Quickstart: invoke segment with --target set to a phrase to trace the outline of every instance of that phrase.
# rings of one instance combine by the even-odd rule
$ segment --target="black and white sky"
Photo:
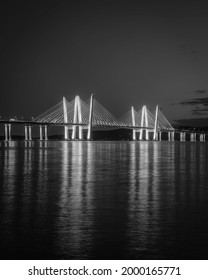
[[[118,117],[126,113],[132,105],[137,109],[146,104],[150,109],[159,104],[163,112],[170,121],[191,125],[208,125],[208,4],[197,1],[188,2],[180,1],[84,1],[41,0],[43,1],[6,1],[1,6],[0,26],[1,30],[1,39],[0,116],[23,116],[28,119],[41,113],[62,100],[63,95],[70,102],[78,92],[83,100],[87,100],[93,90],[97,100],[113,114]]]

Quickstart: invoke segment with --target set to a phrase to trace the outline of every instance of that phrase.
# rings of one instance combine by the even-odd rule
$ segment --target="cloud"
[[[195,98],[180,102],[179,105],[188,106],[194,106],[194,108],[192,110],[192,115],[199,116],[208,115],[208,97],[203,97],[205,98]],[[203,90],[199,90],[203,92],[203,93],[207,91]]]
[[[199,94],[203,94],[208,93],[208,91],[203,89],[198,89],[200,90],[195,90],[194,93]]]
[[[199,108],[194,109],[192,111],[192,115],[207,115],[208,113],[208,108],[201,108],[203,109]]]
[[[185,101],[180,102],[179,104],[182,105],[194,105],[192,106],[197,105],[199,105],[208,106],[208,97],[204,97],[206,98],[196,98]]]

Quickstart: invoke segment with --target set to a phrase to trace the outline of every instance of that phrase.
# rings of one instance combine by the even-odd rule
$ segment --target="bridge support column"
[[[24,128],[25,128],[25,141],[28,141],[28,132],[26,124]]]
[[[140,140],[144,139],[143,138],[143,129],[140,129],[139,141]]]
[[[75,140],[76,132],[76,125],[73,125],[72,131],[72,135],[71,139],[74,140]]]
[[[8,140],[11,141],[11,124],[8,124]]]
[[[185,141],[186,139],[186,133],[184,132],[180,132],[180,141]]]
[[[175,139],[175,133],[173,132],[171,132],[171,141],[174,141]]]
[[[162,141],[162,132],[159,132],[159,141]]]
[[[196,141],[196,133],[191,133],[190,136],[190,141]]]
[[[203,134],[203,141],[206,141],[206,136],[207,135]]]
[[[168,141],[171,141],[171,134],[172,133],[168,132]]]
[[[137,130],[133,129],[133,137],[132,137],[135,142],[136,139],[136,131]]]
[[[48,140],[48,136],[47,125],[45,125],[45,140],[47,141]]]
[[[8,141],[8,126],[9,125],[5,124],[5,141]]]
[[[44,140],[43,139],[43,135],[42,126],[40,124],[40,141]]]
[[[200,134],[199,139],[199,141],[203,141],[203,134]]]
[[[190,135],[190,141],[193,141],[193,136],[191,132]]]
[[[64,126],[64,139],[67,140],[69,139],[68,128],[67,126]]]
[[[146,130],[145,137],[146,139],[144,140],[149,140],[149,132],[147,128]]]
[[[79,126],[79,140],[83,140],[83,127],[81,126]]]
[[[32,133],[31,126],[28,126],[29,137],[29,141],[33,140],[32,139]]]

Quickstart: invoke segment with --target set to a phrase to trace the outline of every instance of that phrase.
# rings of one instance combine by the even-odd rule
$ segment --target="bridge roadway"
[[[123,129],[131,129],[136,132],[140,132],[139,140],[155,140],[160,141],[164,140],[161,133],[167,133],[168,135],[167,140],[172,141],[176,140],[175,134],[179,134],[179,141],[207,141],[208,137],[206,133],[198,132],[191,130],[180,130],[176,129],[172,130],[166,130],[162,129],[157,131],[155,139],[150,139],[149,132],[154,132],[154,128],[145,126],[146,127],[138,126],[134,126],[122,123],[119,125],[93,125],[93,128],[99,128],[118,129],[122,128]],[[11,127],[14,125],[20,126],[18,125],[24,126],[25,130],[25,140],[28,141],[32,140],[32,127],[36,126],[40,126],[40,140],[48,140],[48,127],[54,126],[61,127],[59,126],[67,127],[67,131],[68,130],[74,127],[88,128],[88,124],[74,123],[62,123],[46,122],[42,122],[22,120],[11,119],[7,120],[1,118],[0,123],[5,126],[5,140],[9,142],[12,138]],[[84,140],[83,137],[78,136],[79,140]],[[137,140],[136,138],[132,140]],[[44,134],[43,132],[44,129]]]
[[[89,124],[81,123],[70,123],[72,122],[65,123],[47,122],[28,121],[24,120],[13,120],[9,119],[11,120],[0,120],[0,124],[12,124],[17,125],[36,126],[46,126],[44,125],[51,126],[78,126],[87,127],[88,125]],[[153,130],[153,128],[152,127],[142,126],[135,126],[126,124],[116,125],[97,124],[93,124],[93,127],[100,128],[98,127],[105,128],[113,128],[117,129],[121,128],[132,129],[144,129]],[[174,130],[160,130],[163,132],[171,132]]]

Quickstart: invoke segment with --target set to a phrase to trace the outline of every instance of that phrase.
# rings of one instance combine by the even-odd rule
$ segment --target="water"
[[[197,142],[65,142],[0,142],[0,259],[208,259],[208,143]]]

